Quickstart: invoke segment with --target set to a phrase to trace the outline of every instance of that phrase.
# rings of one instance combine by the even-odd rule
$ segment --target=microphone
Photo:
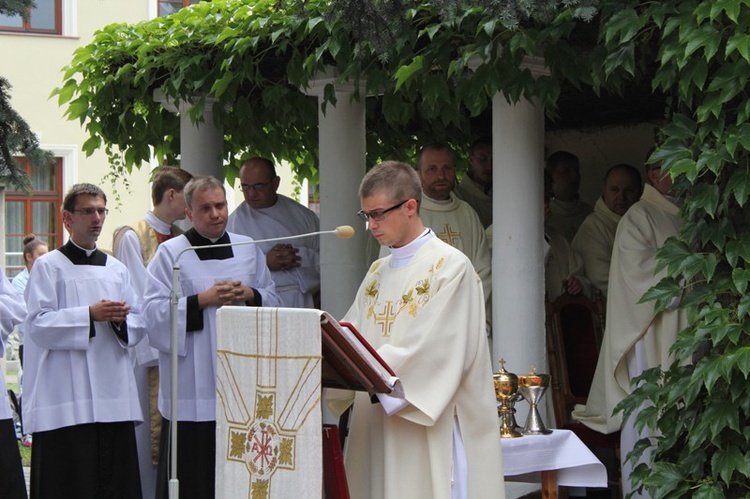
[[[168,484],[168,498],[175,499],[179,498],[179,481],[177,477],[177,440],[178,420],[177,416],[178,400],[177,384],[178,374],[178,336],[177,319],[179,276],[180,269],[179,260],[184,253],[191,250],[196,250],[209,247],[201,244],[201,246],[188,246],[176,254],[172,270],[172,286],[170,298],[171,320],[171,354],[170,358],[171,386],[170,398],[171,402],[170,447],[170,472]],[[342,239],[350,239],[355,233],[354,228],[348,225],[342,225],[332,230],[320,231],[303,234],[265,239],[233,242],[211,245],[210,248],[216,248],[290,240],[325,234],[333,234]]]
[[[328,234],[333,234],[342,239],[350,239],[355,233],[354,228],[348,225],[341,225],[332,230],[320,231],[302,234],[287,236],[247,241],[242,241],[211,245],[210,248],[217,248],[271,242],[285,241],[312,236]],[[178,260],[186,251],[201,249],[208,246],[189,246],[180,251],[175,258],[173,269],[179,268]]]

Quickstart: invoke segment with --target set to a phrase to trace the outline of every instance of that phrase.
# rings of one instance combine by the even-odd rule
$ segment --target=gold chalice
[[[498,403],[498,413],[501,421],[500,434],[501,438],[513,438],[522,436],[515,427],[515,421],[513,415],[515,411],[512,404],[518,390],[518,378],[515,374],[507,372],[504,366],[505,362],[504,359],[500,361],[501,369],[499,372],[493,374],[493,378],[496,396]]]
[[[546,391],[550,384],[551,376],[547,374],[537,374],[535,369],[532,367],[530,374],[518,376],[519,392],[530,403],[530,409],[522,433],[525,435],[545,435],[553,432],[545,427],[538,409],[538,404]]]

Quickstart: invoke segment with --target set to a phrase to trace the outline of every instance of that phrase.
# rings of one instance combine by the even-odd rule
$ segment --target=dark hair
[[[46,243],[36,238],[34,233],[26,235],[23,239],[23,248],[24,262],[26,255],[32,255],[37,248],[41,246],[46,246]]]
[[[80,183],[72,186],[65,196],[63,202],[62,208],[64,211],[73,212],[76,205],[77,197],[81,195],[89,195],[103,198],[106,205],[107,200],[106,196],[102,189],[95,185],[88,183]]]
[[[474,141],[471,145],[470,150],[470,154],[474,154],[479,146],[486,145],[492,147],[493,143],[492,142],[492,137],[488,136],[483,136]]]
[[[360,198],[366,198],[380,192],[384,193],[391,197],[394,201],[402,201],[410,199],[415,199],[418,203],[421,202],[421,183],[415,170],[409,165],[405,163],[394,161],[385,161],[372,168],[365,176],[361,182],[359,189],[359,194]]]
[[[546,161],[546,169],[550,174],[554,175],[555,170],[558,165],[568,163],[572,164],[578,169],[580,168],[580,164],[579,159],[576,155],[571,153],[567,151],[558,151],[549,155]]]
[[[605,183],[612,172],[618,170],[623,171],[631,175],[636,181],[639,186],[642,184],[642,178],[640,173],[638,169],[628,164],[622,163],[613,166],[609,168],[605,174],[604,179]]]
[[[429,150],[436,151],[446,151],[451,155],[451,159],[455,164],[455,154],[451,147],[446,144],[440,143],[431,143],[423,146],[418,150],[416,159],[417,163],[416,169],[418,170],[421,166],[421,160],[423,155],[425,151]]]
[[[267,169],[272,179],[276,177],[277,175],[274,164],[271,160],[263,157],[256,156],[246,160],[242,163],[241,168],[247,164],[251,162],[258,162],[264,165]]]
[[[188,207],[192,209],[192,201],[193,193],[197,191],[201,191],[217,189],[221,189],[225,196],[226,195],[226,191],[222,182],[214,177],[202,175],[193,177],[186,185],[184,189],[185,202]]]
[[[169,189],[173,189],[177,192],[182,192],[185,186],[193,177],[191,173],[176,167],[162,166],[154,174],[152,186],[152,200],[154,205],[158,205],[162,200],[164,195]]]

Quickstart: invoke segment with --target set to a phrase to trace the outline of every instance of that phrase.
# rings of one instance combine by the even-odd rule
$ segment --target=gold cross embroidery
[[[375,323],[381,326],[382,332],[383,337],[389,337],[391,333],[391,327],[396,318],[396,314],[393,308],[393,302],[389,300],[384,304],[382,313],[375,315]]]
[[[443,224],[444,231],[437,234],[438,238],[447,243],[455,247],[454,241],[457,241],[461,239],[461,235],[460,231],[458,232],[453,232],[450,225],[450,224]]]

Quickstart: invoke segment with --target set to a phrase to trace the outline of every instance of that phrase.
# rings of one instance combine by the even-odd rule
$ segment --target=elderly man
[[[646,172],[649,184],[645,185],[642,197],[623,216],[618,226],[613,249],[608,292],[606,329],[594,378],[586,405],[577,407],[572,416],[595,430],[605,433],[612,433],[622,428],[621,447],[624,493],[629,492],[630,483],[628,479],[630,467],[624,461],[639,437],[634,428],[635,413],[623,424],[620,414],[613,416],[613,408],[632,391],[632,380],[650,368],[669,365],[672,360],[669,350],[676,340],[678,334],[687,324],[687,314],[675,303],[661,312],[655,312],[653,302],[640,302],[642,295],[666,275],[666,269],[656,272],[656,252],[668,238],[677,236],[682,223],[679,217],[678,201],[673,197],[671,178],[661,172],[659,165],[649,165]]]
[[[140,341],[144,332],[142,319],[137,312],[139,299],[132,289],[128,269],[120,262],[97,249],[97,242],[107,215],[106,196],[100,188],[91,184],[75,184],[63,199],[63,222],[70,235],[68,243],[36,260],[26,288],[28,315],[26,322],[23,416],[25,429],[33,435],[30,497],[38,498],[66,496],[80,498],[118,497],[138,498],[142,496],[137,455],[134,423],[143,420],[128,348]]]
[[[355,325],[399,376],[403,387],[390,395],[380,395],[376,405],[365,392],[356,395],[346,461],[351,497],[377,499],[402,497],[431,499],[470,498],[504,498],[501,452],[491,368],[486,336],[481,284],[467,256],[441,241],[432,230],[423,225],[419,213],[421,192],[419,179],[409,165],[387,161],[369,171],[359,187],[362,209],[359,213],[378,242],[389,249],[390,255],[373,263],[361,285],[354,302],[344,319]],[[337,413],[352,403],[352,392],[335,391],[329,394],[329,405]]]
[[[477,214],[469,204],[457,198],[453,191],[455,184],[455,164],[453,151],[445,145],[439,144],[425,145],[418,153],[417,162],[417,171],[423,192],[419,213],[422,222],[434,231],[437,237],[464,253],[468,257],[482,281],[488,323],[490,322],[491,300],[491,255],[485,231]],[[387,247],[383,245],[380,252],[381,257],[388,253]]]
[[[277,193],[280,180],[271,161],[265,158],[255,157],[244,162],[241,167],[239,177],[245,201],[230,215],[227,230],[258,240],[310,233],[319,231],[319,221],[315,213],[291,199]],[[319,235],[294,240],[289,243],[260,243],[259,246],[266,255],[266,262],[273,278],[277,293],[286,307],[305,308],[312,308],[320,286],[319,253]]]
[[[572,240],[583,221],[593,210],[591,206],[581,200],[579,195],[580,179],[580,166],[578,156],[566,151],[558,151],[548,157],[546,163],[546,170],[552,177],[553,198],[550,203],[551,215],[545,225],[564,236],[568,241]]]
[[[593,284],[606,295],[610,269],[610,264],[616,229],[621,218],[625,213],[640,197],[642,186],[641,176],[637,169],[627,164],[619,164],[610,168],[605,175],[605,183],[602,195],[596,202],[593,213],[584,220],[571,244],[583,260],[586,275]]]
[[[469,158],[469,170],[463,177],[455,190],[457,196],[468,203],[477,213],[484,228],[489,227],[492,223],[492,177],[493,173],[492,150],[492,141],[490,137],[484,137],[475,141],[471,146]]]
[[[179,276],[179,299],[177,311],[179,370],[178,387],[179,447],[178,464],[181,498],[209,499],[214,496],[215,465],[216,329],[216,312],[222,305],[279,306],[280,302],[262,252],[255,244],[220,246],[231,243],[253,242],[251,238],[225,232],[228,215],[226,195],[222,182],[212,177],[200,176],[192,179],[185,187],[184,193],[188,216],[194,227],[183,234],[161,244],[148,267],[150,275],[144,299],[144,313],[151,345],[159,350],[160,388],[159,393],[159,409],[163,417],[156,497],[166,499],[168,495],[167,483],[169,464],[169,427],[172,416],[170,395],[172,382],[170,370],[171,338],[171,320],[170,301],[173,265],[179,253],[192,245],[205,248],[185,251],[179,261],[182,270]]]
[[[153,210],[146,213],[145,217],[131,225],[118,228],[114,233],[113,248],[116,257],[126,265],[131,274],[134,289],[142,300],[149,277],[146,267],[153,257],[160,243],[182,233],[174,223],[185,218],[184,186],[193,176],[187,171],[171,167],[161,167],[154,177],[152,184],[152,199],[154,206]],[[158,446],[161,421],[157,406],[159,380],[158,371],[158,351],[150,346],[147,335],[130,350],[134,363],[134,371],[139,392],[140,401],[150,423],[137,426],[136,432],[142,488],[144,497],[154,497],[156,482],[156,461],[158,457]]]

